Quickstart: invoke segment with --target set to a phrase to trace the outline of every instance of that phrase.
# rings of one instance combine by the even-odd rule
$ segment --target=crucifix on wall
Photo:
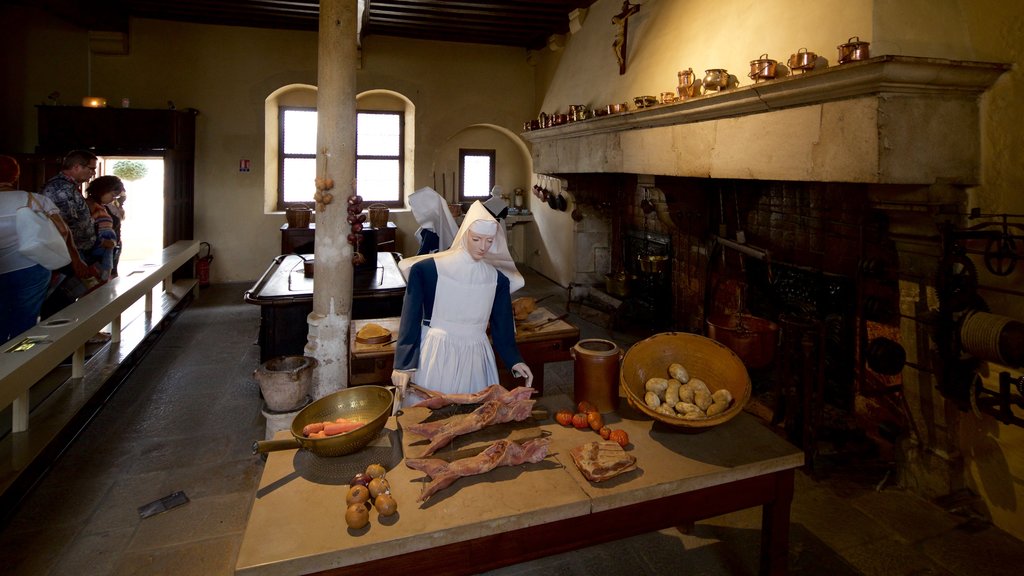
[[[640,8],[640,4],[631,4],[628,0],[624,0],[621,11],[612,18],[612,22],[615,29],[614,33],[613,50],[619,66],[619,75],[625,74],[626,62],[628,19],[639,12]]]

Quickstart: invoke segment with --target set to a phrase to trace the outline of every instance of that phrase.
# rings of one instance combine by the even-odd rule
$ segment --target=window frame
[[[405,207],[405,134],[405,116],[404,111],[383,109],[359,109],[357,113],[357,132],[358,130],[358,115],[365,114],[388,115],[397,117],[399,129],[398,154],[393,156],[385,155],[360,155],[358,149],[358,132],[356,136],[356,179],[358,183],[358,166],[360,160],[398,160],[398,200],[385,201],[366,199],[368,203],[383,204],[389,208],[400,209]]]
[[[292,110],[317,112],[317,107],[299,106],[278,106],[278,149],[277,162],[278,166],[277,205],[278,210],[283,211],[290,207],[301,206],[309,207],[314,203],[311,191],[309,201],[289,202],[284,201],[284,194],[285,160],[291,158],[316,159],[316,153],[310,154],[285,154],[285,113]],[[314,190],[312,181],[309,189]]]
[[[458,201],[461,203],[467,203],[479,200],[486,200],[489,196],[490,191],[494,188],[496,181],[496,149],[459,148],[459,170]],[[490,162],[489,184],[487,190],[488,195],[468,197],[465,194],[465,158],[468,156],[485,156],[489,158]]]
[[[367,109],[368,110],[357,110],[357,127],[359,114],[375,114],[390,115],[398,117],[399,128],[398,154],[393,156],[389,155],[359,155],[357,149],[355,159],[357,180],[359,160],[398,160],[398,199],[391,201],[369,200],[373,203],[380,203],[390,208],[400,209],[404,207],[405,199],[405,140],[406,136],[404,111]],[[302,106],[282,106],[278,107],[277,119],[278,123],[278,147],[277,162],[278,168],[277,181],[277,209],[284,212],[288,207],[301,206],[310,206],[314,202],[312,197],[313,183],[310,183],[310,197],[308,201],[288,202],[284,200],[284,171],[285,160],[293,158],[316,159],[317,154],[286,154],[284,145],[285,133],[285,112],[294,110],[318,112],[316,107]],[[358,133],[355,140],[358,147]]]

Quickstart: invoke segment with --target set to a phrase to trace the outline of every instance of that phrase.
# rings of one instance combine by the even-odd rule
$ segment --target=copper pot
[[[750,71],[748,76],[756,82],[758,81],[774,79],[776,75],[777,60],[769,59],[766,52],[757,59],[750,62]]]
[[[668,257],[663,255],[639,255],[638,260],[641,271],[646,274],[660,274],[664,271],[668,263]]]
[[[778,325],[768,320],[746,314],[712,314],[706,321],[708,336],[734,351],[748,368],[764,368],[772,363],[778,339]]]
[[[624,298],[628,296],[630,291],[630,282],[635,279],[634,275],[624,272],[606,273],[606,291],[610,294],[617,297]]]
[[[813,69],[818,57],[814,52],[809,52],[806,48],[802,48],[796,53],[791,55],[788,62],[788,66],[793,70],[800,70],[805,72],[808,70]]]
[[[838,46],[838,60],[839,64],[856,61],[865,60],[869,58],[869,42],[860,41],[858,36],[850,37],[848,42]]]
[[[727,87],[728,85],[729,75],[726,69],[708,69],[702,82],[705,92],[712,90],[719,91]]]

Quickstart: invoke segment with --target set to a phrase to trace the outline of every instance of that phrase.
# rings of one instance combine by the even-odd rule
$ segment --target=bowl
[[[667,332],[654,335],[633,345],[623,356],[620,369],[620,387],[630,406],[654,419],[681,431],[695,433],[706,431],[730,420],[742,411],[751,396],[751,382],[745,366],[736,354],[724,345],[712,339],[700,335],[685,333]],[[687,370],[690,376],[703,380],[712,392],[723,388],[728,389],[734,399],[732,405],[724,412],[707,418],[696,420],[686,420],[662,414],[648,407],[644,402],[645,384],[652,377],[668,377],[668,366],[673,363],[679,363]]]
[[[319,456],[337,457],[357,452],[377,437],[386,424],[391,415],[394,398],[393,393],[385,387],[372,385],[362,385],[342,389],[318,399],[301,410],[294,419],[291,426],[292,435],[302,447]],[[365,422],[363,426],[352,431],[321,439],[305,437],[301,432],[307,424],[326,421],[332,421],[340,417]]]

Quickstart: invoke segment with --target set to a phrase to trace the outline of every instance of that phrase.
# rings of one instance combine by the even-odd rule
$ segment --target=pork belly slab
[[[441,459],[422,458],[405,460],[409,468],[426,473],[432,479],[423,488],[418,501],[423,502],[439,491],[451,485],[460,477],[482,474],[490,471],[499,466],[511,466],[526,463],[537,463],[547,457],[550,439],[545,437],[526,440],[522,444],[509,440],[500,440],[495,442],[478,455],[449,462]]]

